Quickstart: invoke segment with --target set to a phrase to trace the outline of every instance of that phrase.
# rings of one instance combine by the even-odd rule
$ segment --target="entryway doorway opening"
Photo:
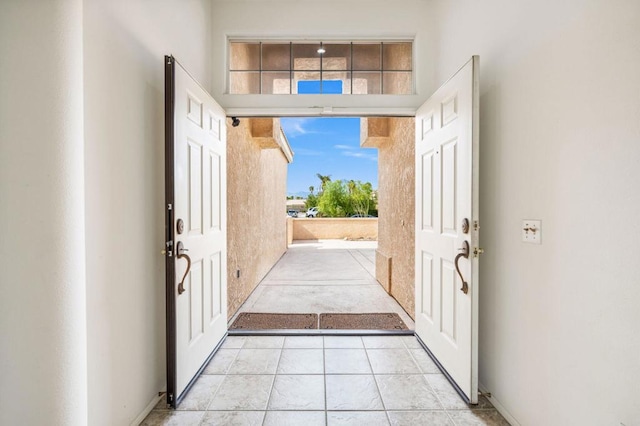
[[[268,330],[276,332],[286,330],[335,332],[361,330],[411,333],[414,328],[413,249],[414,198],[413,173],[414,119],[393,117],[337,118],[258,118],[244,117],[237,128],[229,127],[229,247],[229,269],[228,294],[238,310],[230,309],[229,332],[234,334]],[[286,152],[285,145],[292,151],[293,162],[288,165],[287,200],[281,199],[281,215],[286,217],[287,247],[281,258],[252,283],[249,293],[242,287],[242,259],[234,272],[234,261],[249,247],[237,247],[250,223],[262,223],[263,227],[254,232],[268,232],[270,218],[253,215],[249,218],[231,200],[235,174],[240,181],[247,178],[241,170],[230,171],[236,155],[236,135],[247,131],[256,137],[281,136],[271,149]],[[263,180],[277,187],[284,177],[276,172],[264,176]],[[277,158],[272,158],[272,165],[246,166],[254,170],[283,167]],[[280,195],[277,189],[262,186],[262,192],[271,191],[274,197]],[[293,218],[291,212],[293,203],[299,203]],[[272,256],[271,249],[266,250],[261,257]],[[261,238],[254,234],[251,238],[260,244]],[[283,224],[279,214],[273,221]],[[262,207],[252,206],[251,211],[260,211]],[[244,289],[246,296],[238,303]]]
[[[415,165],[414,176],[407,181],[415,181],[415,225],[407,232],[415,238],[415,280],[410,281],[415,290],[416,334],[427,351],[442,362],[442,370],[465,399],[474,404],[478,399],[477,381],[478,345],[478,257],[482,250],[478,246],[478,96],[478,57],[473,57],[417,111],[414,125],[415,148],[410,150]],[[231,288],[224,276],[234,269],[228,268],[225,243],[234,240],[227,232],[226,195],[235,192],[227,190],[227,152],[218,148],[230,147],[232,132],[226,133],[226,123],[219,118],[223,109],[170,57],[166,57],[166,139],[167,281],[167,359],[168,403],[175,407],[227,335],[222,319],[227,318],[227,289]],[[382,147],[392,132],[391,119],[366,119],[366,136]],[[269,145],[272,138],[260,134],[264,129],[258,124],[255,141]],[[208,356],[205,338],[219,343]],[[177,271],[173,259],[184,261],[187,269]],[[385,264],[379,260],[376,252],[376,277]],[[202,235],[210,236],[213,244],[205,244]],[[249,205],[244,198],[238,205]],[[237,127],[235,118],[230,126]]]

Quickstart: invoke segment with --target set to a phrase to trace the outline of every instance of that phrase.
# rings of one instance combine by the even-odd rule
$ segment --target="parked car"
[[[306,213],[306,217],[313,218],[317,217],[317,216],[319,212],[317,207],[312,207],[308,209]]]
[[[298,217],[298,212],[295,210],[288,210],[287,213],[287,215],[294,218]]]
[[[369,215],[355,214],[350,217],[352,218],[374,218],[377,216]]]

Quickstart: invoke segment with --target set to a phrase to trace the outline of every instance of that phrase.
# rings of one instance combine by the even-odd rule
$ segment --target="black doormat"
[[[318,314],[297,314],[275,313],[244,313],[240,313],[236,319],[230,327],[230,329],[262,330],[277,329],[318,329]]]
[[[364,313],[342,314],[332,314],[326,313],[320,315],[320,329],[334,329],[367,330],[408,330],[408,328],[397,313]]]

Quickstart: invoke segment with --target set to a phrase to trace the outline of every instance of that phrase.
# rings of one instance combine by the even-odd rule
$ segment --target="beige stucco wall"
[[[379,166],[378,173],[379,184],[378,201],[379,218],[378,241],[378,249],[376,253],[376,277],[383,286],[400,304],[410,316],[414,317],[415,305],[414,282],[414,208],[415,204],[414,183],[415,174],[414,159],[415,133],[414,118],[388,118],[381,122],[370,121],[377,129],[370,128],[370,133],[378,141],[373,145],[379,148],[378,161]]]
[[[293,240],[343,239],[355,239],[376,240],[378,236],[378,218],[297,218],[293,220]]]
[[[227,168],[228,204],[227,208],[228,220],[228,315],[230,319],[265,275],[285,252],[287,245],[285,204],[286,196],[287,159],[280,148],[261,148],[264,144],[262,138],[252,138],[251,127],[251,119],[243,118],[239,126],[234,128],[228,119]],[[279,119],[273,119],[273,129],[279,129]],[[236,276],[239,269],[240,277]]]
[[[286,220],[287,232],[286,230],[287,241],[287,245],[288,245],[292,244],[293,240],[293,223],[294,219],[291,217],[287,216]]]

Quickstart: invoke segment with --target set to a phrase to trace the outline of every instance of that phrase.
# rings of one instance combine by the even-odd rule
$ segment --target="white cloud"
[[[345,151],[344,153],[343,151],[343,155],[351,157],[366,159],[372,161],[377,161],[377,156],[375,155],[370,154],[358,151]]]
[[[363,149],[350,145],[346,145],[338,144],[333,146],[334,148],[342,151],[342,155],[350,157],[357,158],[366,159],[372,161],[377,161],[377,156],[364,151]]]
[[[353,150],[356,149],[352,146],[347,145],[343,145],[337,144],[339,145],[334,145],[334,148],[342,150]]]
[[[281,118],[281,125],[287,137],[294,137],[311,133],[318,133],[308,129],[307,125],[309,124],[312,119],[310,118]]]

